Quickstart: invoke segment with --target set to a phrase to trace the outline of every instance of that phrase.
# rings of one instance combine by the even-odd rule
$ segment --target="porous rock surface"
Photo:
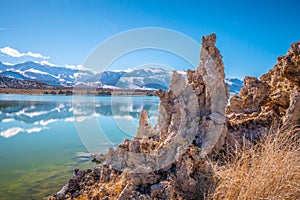
[[[229,131],[227,136],[241,139],[245,137],[249,140],[255,142],[258,138],[267,134],[274,134],[279,132],[299,135],[300,121],[300,67],[300,41],[291,45],[291,47],[287,54],[288,55],[278,57],[278,61],[272,69],[258,79],[254,77],[245,77],[244,85],[239,95],[234,95],[230,100],[230,104],[227,108],[228,128]]]
[[[300,124],[300,42],[294,43],[286,56],[278,57],[278,63],[269,72],[258,79],[253,77],[246,77],[240,94],[233,96],[228,105],[228,89],[224,82],[225,75],[221,54],[215,46],[216,38],[215,33],[202,38],[202,45],[200,57],[200,63],[197,70],[187,70],[187,83],[180,74],[174,72],[171,81],[169,91],[158,90],[157,94],[160,99],[158,124],[153,127],[148,123],[148,117],[146,111],[142,111],[136,137],[131,140],[126,139],[115,149],[110,148],[105,157],[105,162],[99,167],[87,171],[76,169],[74,175],[62,189],[50,199],[71,199],[79,197],[83,199],[196,199],[203,199],[212,180],[212,169],[205,158],[218,159],[218,154],[226,154],[230,149],[242,144],[246,141],[254,143],[261,137],[267,134],[278,132],[282,132],[299,136]]]

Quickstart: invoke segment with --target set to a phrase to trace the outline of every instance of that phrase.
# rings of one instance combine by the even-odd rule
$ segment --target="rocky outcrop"
[[[262,76],[258,79],[254,77],[245,77],[244,85],[239,95],[234,95],[230,100],[230,104],[227,108],[228,126],[229,132],[228,137],[233,136],[241,140],[244,135],[247,139],[255,142],[258,138],[267,134],[273,134],[279,132],[287,133],[287,129],[293,129],[289,131],[299,130],[300,123],[299,122],[300,117],[298,109],[299,111],[300,73],[300,41],[291,45],[291,47],[286,56],[280,56],[276,65],[267,73]]]
[[[168,91],[158,90],[157,94],[160,99],[158,123],[154,126],[148,123],[148,117],[146,111],[142,110],[136,136],[131,140],[126,139],[116,149],[110,148],[105,156],[101,155],[101,159],[106,161],[99,167],[89,171],[76,170],[74,175],[63,188],[52,199],[70,199],[78,197],[82,199],[203,199],[212,181],[212,167],[207,163],[207,158],[218,160],[232,148],[243,145],[245,141],[255,143],[257,139],[267,134],[280,132],[299,135],[300,125],[300,97],[299,90],[300,42],[293,44],[291,49],[286,56],[279,57],[278,62],[273,69],[259,79],[252,77],[245,77],[244,86],[239,95],[233,96],[228,106],[229,91],[224,81],[225,76],[221,53],[215,46],[216,36],[213,34],[202,38],[202,45],[200,57],[200,63],[197,70],[187,70],[187,81],[179,74],[174,71]]]
[[[142,110],[136,137],[131,140],[126,140],[115,149],[110,148],[105,157],[105,162],[100,168],[101,174],[98,182],[90,186],[86,184],[81,184],[81,180],[89,179],[85,173],[81,176],[75,175],[68,183],[55,197],[59,199],[77,197],[78,195],[85,196],[89,199],[98,199],[106,197],[110,199],[151,199],[155,198],[166,199],[194,199],[202,196],[211,170],[203,158],[214,149],[220,148],[223,144],[226,131],[225,108],[227,104],[229,94],[228,89],[224,81],[225,76],[223,62],[219,50],[215,47],[216,35],[214,34],[202,38],[202,46],[199,67],[195,70],[188,70],[187,81],[174,70],[168,91],[159,90],[157,94],[160,99],[158,123],[153,127],[148,123],[148,117],[146,111]],[[96,167],[92,172],[100,170]],[[115,189],[117,184],[120,189]],[[77,186],[73,187],[75,182]]]

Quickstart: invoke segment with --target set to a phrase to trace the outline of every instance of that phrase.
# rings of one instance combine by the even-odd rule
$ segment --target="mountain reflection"
[[[49,124],[63,119],[66,122],[81,122],[92,117],[112,117],[120,119],[124,118],[126,120],[138,120],[141,110],[144,109],[148,111],[150,121],[155,122],[157,118],[158,102],[158,98],[150,98],[148,99],[136,97],[119,97],[113,98],[98,98],[93,101],[78,101],[80,102],[72,101],[61,102],[53,101],[16,101],[0,100],[0,135],[7,138],[15,135],[21,132],[25,132],[29,133],[34,132],[38,132],[48,127]]]

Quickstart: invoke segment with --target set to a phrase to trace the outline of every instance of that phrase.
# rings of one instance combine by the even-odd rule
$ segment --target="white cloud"
[[[65,67],[71,69],[76,69],[80,70],[93,71],[93,69],[91,69],[85,66],[81,65],[72,65],[66,64]]]
[[[5,138],[9,138],[16,135],[20,132],[24,131],[25,130],[19,127],[14,127],[9,129],[8,129],[1,132],[0,131],[0,135],[4,137]]]
[[[47,56],[44,56],[38,53],[26,52],[28,53],[22,53],[17,50],[7,46],[8,47],[0,48],[0,52],[1,52],[12,57],[17,57],[17,58],[21,57],[28,56],[36,58],[48,59],[51,57]]]
[[[113,119],[122,119],[129,120],[133,120],[133,117],[129,115],[123,115],[125,116],[117,115],[112,116],[115,118]]]
[[[25,112],[27,110],[23,109],[21,111],[17,112],[16,113],[17,116],[21,115],[25,115],[32,118],[33,117],[35,117],[49,113],[46,111],[32,112],[31,113]]]
[[[100,114],[96,113],[91,114],[93,115],[87,116],[80,116],[76,118],[76,122],[83,122],[83,121],[91,119],[96,117],[100,117]]]
[[[48,59],[51,57],[47,56],[44,56],[38,53],[27,52],[26,55],[32,57],[37,58]]]
[[[57,121],[56,119],[50,119],[48,120],[41,120],[40,123],[42,126],[45,126],[51,123],[53,123]]]
[[[15,120],[12,118],[7,118],[2,120],[3,123],[7,123]]]
[[[29,134],[33,133],[37,133],[43,130],[48,129],[48,127],[36,127],[28,129],[24,129],[19,127],[12,127],[14,128],[10,128],[1,132],[0,131],[0,136],[4,137],[5,138],[9,138],[14,136],[21,132],[27,132]]]
[[[74,122],[75,120],[75,118],[73,117],[69,117],[71,118],[67,118],[66,117],[65,122]]]
[[[33,133],[37,133],[45,129],[45,127],[37,127],[29,129],[28,129],[25,131],[29,134]]]
[[[7,62],[1,62],[5,65],[13,66],[14,64]]]
[[[1,48],[0,51],[3,53],[13,57],[21,57],[25,55],[16,50],[9,47],[3,47],[5,48]]]

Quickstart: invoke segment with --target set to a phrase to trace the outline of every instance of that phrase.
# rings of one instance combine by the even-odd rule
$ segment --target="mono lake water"
[[[17,200],[20,199],[45,199],[50,195],[58,191],[72,175],[75,168],[87,169],[97,165],[91,162],[89,153],[105,153],[109,147],[114,147],[126,138],[131,138],[135,135],[138,124],[140,111],[144,109],[148,111],[150,124],[155,124],[157,120],[159,99],[157,97],[139,96],[114,96],[100,97],[78,96],[22,95],[15,95],[5,94],[0,96],[0,200],[11,199]]]

